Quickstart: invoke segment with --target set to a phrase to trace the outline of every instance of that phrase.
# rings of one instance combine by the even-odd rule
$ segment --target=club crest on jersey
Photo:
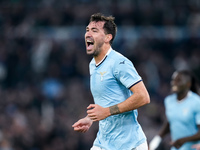
[[[101,77],[101,81],[103,81],[103,75],[107,72],[103,71],[105,72],[100,72]]]

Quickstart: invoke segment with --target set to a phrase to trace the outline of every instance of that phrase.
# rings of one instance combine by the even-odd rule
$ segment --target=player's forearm
[[[200,131],[194,135],[191,135],[193,136],[183,138],[185,142],[189,142],[196,141],[200,140]]]
[[[198,132],[198,133],[192,136],[181,138],[173,142],[172,145],[177,148],[180,148],[184,143],[194,141],[198,141],[200,138],[200,132]]]
[[[169,133],[170,132],[169,128],[169,124],[167,120],[166,120],[161,129],[160,133],[158,135],[154,136],[154,138],[150,141],[149,146],[149,150],[153,150],[157,149],[165,135]]]
[[[126,100],[123,102],[110,107],[109,106],[110,111],[110,115],[120,114],[121,113],[130,111],[138,108],[144,105],[149,103],[150,102],[148,94],[144,95],[146,94],[139,94],[136,93],[134,94]]]
[[[169,132],[170,134],[170,130],[169,123],[166,119],[165,122],[164,122],[160,131],[158,135],[162,138],[164,138]]]

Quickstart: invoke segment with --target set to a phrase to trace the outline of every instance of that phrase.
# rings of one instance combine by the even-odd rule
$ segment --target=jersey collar
[[[102,60],[97,64],[94,65],[97,67],[106,59],[110,52],[111,52],[112,48],[110,46],[110,48]]]

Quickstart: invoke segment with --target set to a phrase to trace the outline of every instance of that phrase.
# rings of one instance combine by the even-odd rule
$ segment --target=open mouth
[[[92,49],[94,45],[94,41],[90,39],[87,39],[86,42],[87,48],[88,50]]]

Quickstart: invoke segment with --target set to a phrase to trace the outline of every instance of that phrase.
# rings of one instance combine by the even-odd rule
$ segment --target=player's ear
[[[110,42],[112,38],[112,34],[106,34],[105,42]]]

